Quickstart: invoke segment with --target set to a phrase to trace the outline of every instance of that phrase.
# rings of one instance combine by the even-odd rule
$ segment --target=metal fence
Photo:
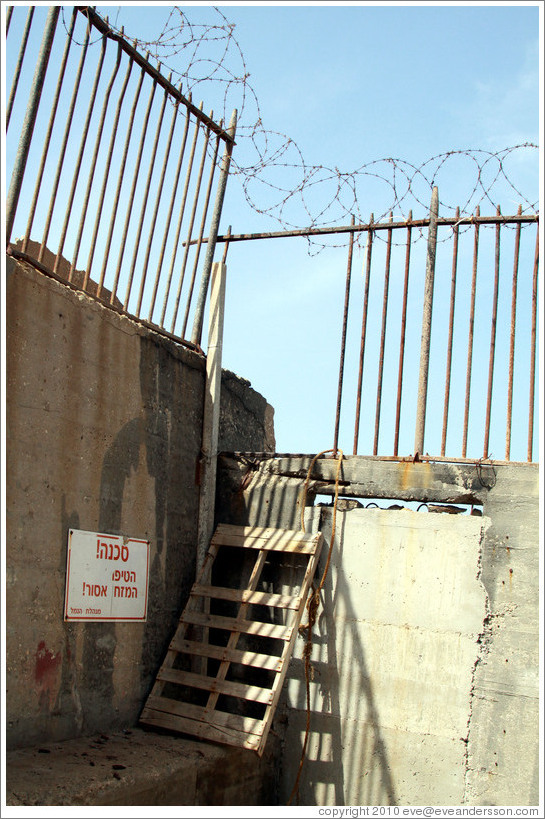
[[[26,7],[8,7],[6,14],[7,129],[6,168],[11,179],[6,202],[6,252],[27,260],[122,311],[190,345],[200,347],[204,308],[236,127],[236,111],[226,130],[199,107],[155,67],[122,35],[116,34],[91,7]],[[201,258],[203,236],[209,239]],[[198,279],[199,259],[203,266]]]
[[[343,319],[334,441],[334,450],[338,448],[347,355],[348,320],[360,309],[359,351],[352,354],[352,366],[357,372],[353,401],[353,454],[444,458],[448,460],[532,460],[537,453],[537,305],[539,244],[538,215],[522,215],[503,216],[499,208],[494,216],[481,216],[478,207],[473,217],[438,218],[438,190],[434,188],[429,217],[418,221],[388,222],[357,227],[366,237],[363,285],[355,311],[350,312],[353,232],[349,251]],[[417,250],[412,241],[416,229],[428,231],[427,243]],[[378,254],[376,239],[385,238]]]

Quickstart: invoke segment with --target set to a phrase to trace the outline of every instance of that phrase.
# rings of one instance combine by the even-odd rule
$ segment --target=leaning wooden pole
[[[226,280],[226,265],[222,262],[215,262],[212,267],[212,276],[210,297],[209,330],[206,364],[206,372],[204,406],[200,469],[200,488],[197,549],[197,573],[202,566],[213,531],[219,430],[222,362],[222,350]]]

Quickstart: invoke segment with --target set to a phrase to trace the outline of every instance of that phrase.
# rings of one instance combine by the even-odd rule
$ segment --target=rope
[[[336,516],[339,488],[340,470],[343,458],[343,450],[324,450],[316,455],[311,461],[303,487],[301,498],[301,530],[305,532],[304,516],[305,504],[311,473],[317,459],[326,454],[331,453],[338,456],[335,483],[331,538],[325,567],[320,581],[317,588],[311,588],[306,605],[308,616],[308,622],[306,626],[300,626],[300,632],[307,631],[306,641],[303,652],[306,688],[306,729],[298,771],[294,785],[286,805],[291,804],[295,794],[299,795],[299,784],[305,758],[310,729],[310,683],[312,672],[310,661],[312,648],[312,630],[317,618],[320,601],[320,595],[327,576],[331,559],[334,541],[336,524]]]

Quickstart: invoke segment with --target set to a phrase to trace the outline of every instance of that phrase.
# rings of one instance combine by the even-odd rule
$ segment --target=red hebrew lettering
[[[128,560],[129,556],[129,550],[127,546],[123,545],[121,548],[121,557],[124,563]]]
[[[120,554],[120,549],[119,545],[115,544],[113,548],[117,550],[117,555],[112,559],[116,560],[119,560]]]
[[[103,558],[107,558],[107,544],[103,542],[101,544],[100,540],[98,543],[97,550],[97,558],[101,559]]]
[[[107,595],[107,586],[104,586],[104,585],[100,587],[100,592],[99,596],[103,596],[106,597]]]
[[[137,587],[132,587],[131,593],[132,592],[131,596],[133,597],[137,597]]]
[[[121,579],[121,573],[120,571],[116,569],[113,573],[112,575],[112,579],[115,583],[116,582]]]
[[[136,582],[136,573],[133,571],[131,571],[129,581],[134,582]]]

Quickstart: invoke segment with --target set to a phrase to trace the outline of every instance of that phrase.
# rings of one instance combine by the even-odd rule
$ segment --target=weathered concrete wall
[[[12,748],[134,725],[194,579],[199,488],[197,484],[204,389],[204,359],[25,265],[7,257],[7,383],[6,593],[8,620],[6,627],[7,743]],[[146,623],[64,623],[63,616],[68,528],[126,535],[151,541],[148,618]],[[243,381],[224,373],[220,447],[274,449],[271,407]]]
[[[359,508],[337,513],[331,565],[323,591],[320,615],[314,630],[311,690],[311,734],[299,790],[300,804],[329,805],[538,805],[538,731],[539,718],[538,629],[538,468],[534,465],[502,465],[488,466],[397,463],[350,457],[343,463],[341,494],[352,497],[392,499],[482,505],[482,515],[429,514],[423,511]],[[232,522],[299,528],[301,493],[310,460],[298,458],[243,463],[225,458],[221,462],[218,502],[223,519],[230,513]],[[301,638],[291,664],[284,700],[286,727],[280,802],[287,800],[297,775],[306,721],[306,700]],[[316,492],[332,494],[336,462],[319,460],[309,485],[309,501]],[[331,540],[332,508],[316,507],[305,510],[307,530],[321,528],[328,544]]]

